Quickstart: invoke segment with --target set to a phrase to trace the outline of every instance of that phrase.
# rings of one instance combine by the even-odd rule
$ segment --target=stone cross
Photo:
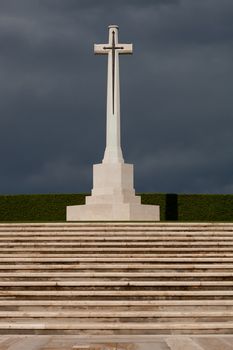
[[[133,164],[125,164],[122,154],[120,138],[120,95],[119,72],[119,54],[131,54],[133,50],[132,44],[120,44],[118,41],[118,26],[112,24],[109,28],[109,42],[106,44],[98,44],[94,46],[95,53],[108,55],[107,105],[107,110],[106,147],[104,157],[102,163],[93,165],[93,187],[91,192],[91,196],[87,196],[85,200],[85,205],[73,205],[67,207],[67,221],[126,221],[130,220],[137,221],[160,221],[159,206],[153,205],[142,205],[140,197],[135,195],[134,182],[134,175]]]
[[[106,139],[106,147],[104,156],[103,163],[124,163],[121,147],[120,128],[120,99],[119,66],[119,54],[132,54],[133,50],[132,44],[118,44],[118,26],[114,25],[109,25],[109,42],[106,44],[94,44],[94,50],[95,54],[108,55],[108,66],[107,89],[107,116]]]

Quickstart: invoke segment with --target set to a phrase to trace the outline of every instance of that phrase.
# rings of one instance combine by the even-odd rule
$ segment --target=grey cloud
[[[233,145],[232,136],[233,121],[232,90],[233,71],[232,67],[233,3],[227,0],[145,1],[120,1],[114,3],[107,1],[55,1],[15,1],[0,1],[0,156],[2,160],[0,172],[0,192],[8,193],[85,192],[91,189],[92,164],[101,161],[104,149],[105,127],[106,58],[93,56],[93,43],[107,41],[107,24],[114,23],[120,24],[120,40],[134,43],[135,51],[133,57],[121,57],[122,111],[122,140],[125,159],[135,164],[136,191],[229,193],[232,189],[232,175],[233,171],[232,152]]]

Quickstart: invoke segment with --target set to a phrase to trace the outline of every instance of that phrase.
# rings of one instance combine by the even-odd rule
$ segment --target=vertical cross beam
[[[121,146],[120,133],[120,95],[119,62],[119,54],[132,54],[133,50],[132,44],[118,44],[118,26],[112,24],[109,28],[109,42],[106,44],[94,44],[94,50],[95,54],[108,55],[108,66],[107,99],[107,117],[106,140],[106,146],[105,153],[103,161],[105,163],[122,163],[124,162],[122,154]]]

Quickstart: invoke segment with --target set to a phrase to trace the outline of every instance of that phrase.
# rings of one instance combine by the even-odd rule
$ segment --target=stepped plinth
[[[87,221],[96,221],[100,220],[111,221],[157,221],[160,217],[160,210],[159,206],[149,205],[142,205],[139,196],[136,196],[133,184],[133,165],[122,163],[111,164],[105,163],[93,165],[93,188],[91,196],[86,196],[86,205],[68,206],[67,209],[67,221],[78,221],[82,220]]]

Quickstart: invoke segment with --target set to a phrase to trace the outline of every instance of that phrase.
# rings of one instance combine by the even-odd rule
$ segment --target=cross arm
[[[121,54],[132,54],[133,52],[133,45],[131,44],[118,44],[114,47],[120,55]],[[109,51],[113,48],[108,44],[94,44],[94,52],[95,54],[99,54],[104,55],[109,53]]]
[[[118,53],[121,54],[132,54],[133,52],[133,44],[118,44]]]
[[[108,54],[108,50],[107,50],[104,48],[108,46],[108,44],[94,44],[94,53],[97,54],[101,54],[105,55],[103,54]]]

